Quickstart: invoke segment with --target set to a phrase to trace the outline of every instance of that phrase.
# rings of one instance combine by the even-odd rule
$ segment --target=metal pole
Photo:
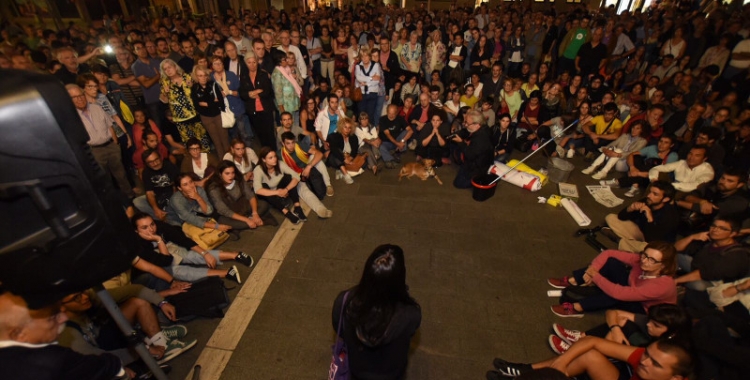
[[[503,177],[512,171],[521,164],[537,152],[539,151],[551,142],[562,135],[566,131],[570,128],[578,123],[580,119],[575,119],[572,123],[557,134],[549,140],[537,148],[537,150],[533,151],[517,163],[512,167],[510,168],[496,179],[491,182],[488,186],[493,184],[500,180]]]
[[[159,380],[169,380],[155,360],[151,355],[137,332],[133,328],[121,312],[117,304],[106,289],[101,285],[94,287],[95,292],[110,315],[143,361],[151,371],[155,378]]]

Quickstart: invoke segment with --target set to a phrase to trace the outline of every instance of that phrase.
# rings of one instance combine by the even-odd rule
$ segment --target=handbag
[[[188,223],[182,223],[182,232],[189,238],[196,242],[199,246],[205,250],[211,250],[219,246],[229,239],[229,234],[223,231],[211,228],[206,228],[198,227]],[[215,224],[217,222],[213,219],[209,219],[209,223]]]
[[[356,78],[355,71],[357,66],[360,66],[358,65],[354,65],[352,71],[351,75],[352,77],[352,83],[351,100],[354,102],[359,102],[361,101],[363,97],[363,93],[361,87],[356,86]]]
[[[329,370],[329,380],[350,380],[348,356],[348,350],[346,344],[341,337],[341,333],[344,319],[344,311],[349,292],[347,291],[344,296],[342,303],[337,331],[337,338],[336,342],[332,347],[332,358]]]
[[[132,125],[134,122],[134,116],[129,106],[122,100],[120,100],[120,110],[123,118],[127,123]]]
[[[360,170],[364,165],[366,157],[367,157],[367,152],[359,154],[357,156],[353,158],[351,163],[347,164],[345,164],[345,169],[348,171],[356,172]],[[345,155],[348,156],[348,154]]]
[[[222,123],[222,127],[228,129],[233,127],[235,123],[235,115],[231,112],[228,100],[226,96],[223,98],[224,102],[224,108],[220,114]],[[214,83],[214,89],[216,92],[216,83]],[[216,93],[215,94],[215,100],[217,100]]]

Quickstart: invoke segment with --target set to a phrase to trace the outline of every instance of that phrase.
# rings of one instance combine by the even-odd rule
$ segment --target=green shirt
[[[578,51],[582,45],[586,42],[588,34],[588,30],[584,28],[578,28],[573,36],[573,38],[568,45],[563,54],[564,57],[570,59],[575,59],[577,55]]]

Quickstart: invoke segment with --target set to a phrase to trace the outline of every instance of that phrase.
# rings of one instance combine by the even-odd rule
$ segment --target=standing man
[[[302,76],[303,80],[306,80],[308,76],[307,64],[299,48],[291,44],[291,37],[290,32],[285,30],[280,33],[279,37],[281,44],[276,48],[286,53],[293,53],[295,56],[298,72]]]
[[[247,52],[252,50],[251,42],[248,38],[241,35],[241,31],[238,26],[233,24],[229,26],[230,36],[227,40],[235,44],[240,55],[243,55]]]
[[[562,41],[559,48],[559,54],[558,76],[564,71],[567,71],[573,75],[575,69],[576,71],[575,60],[578,56],[578,52],[582,45],[590,40],[589,30],[588,27],[590,20],[590,16],[583,16],[579,27],[571,29],[565,36]]]
[[[581,45],[575,58],[575,66],[578,73],[584,80],[588,80],[592,75],[597,74],[607,57],[607,48],[601,41],[603,34],[603,29],[600,27],[596,27],[591,36],[591,40]]]
[[[131,67],[133,73],[140,84],[144,97],[145,104],[150,118],[154,121],[161,130],[162,126],[164,112],[161,101],[159,100],[160,94],[160,81],[159,60],[149,57],[149,52],[142,41],[135,41],[133,44],[134,51],[138,58]]]
[[[70,83],[66,88],[77,110],[79,116],[89,136],[88,144],[95,159],[100,166],[108,173],[114,177],[120,190],[130,198],[135,198],[135,193],[128,180],[127,175],[122,163],[122,158],[115,132],[112,126],[114,122],[109,115],[98,105],[94,103],[88,103],[82,89],[76,85]]]

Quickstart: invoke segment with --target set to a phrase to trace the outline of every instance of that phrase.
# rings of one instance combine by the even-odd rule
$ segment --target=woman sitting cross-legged
[[[588,175],[592,173],[603,164],[605,165],[596,173],[591,177],[598,180],[605,178],[610,170],[619,162],[626,163],[627,158],[631,153],[636,152],[647,145],[647,140],[640,136],[649,136],[649,126],[647,120],[638,120],[633,123],[629,134],[622,134],[617,139],[601,149],[602,154],[597,157],[591,165],[582,171],[582,173]]]
[[[365,162],[365,155],[358,155],[359,144],[359,140],[354,131],[356,127],[355,122],[349,118],[343,118],[338,121],[336,132],[329,135],[327,139],[330,149],[326,162],[327,166],[338,170],[336,175],[338,180],[341,176],[348,185],[353,183],[352,177],[363,173],[362,167]]]
[[[221,224],[227,224],[235,230],[254,229],[263,225],[278,225],[277,221],[269,214],[270,209],[267,203],[258,201],[249,183],[243,179],[233,162],[224,160],[219,165],[209,187],[209,196],[218,216],[217,221]]]
[[[253,186],[256,194],[275,208],[281,211],[287,219],[294,224],[298,224],[301,221],[306,221],[307,219],[300,205],[300,200],[297,191],[297,185],[299,182],[299,175],[295,172],[284,162],[279,162],[276,152],[268,147],[262,147],[260,153],[260,158],[259,165],[254,169],[253,180]]]
[[[582,317],[585,311],[609,309],[618,309],[643,314],[650,306],[660,303],[676,304],[677,298],[676,284],[673,276],[676,271],[676,251],[672,243],[655,241],[649,243],[643,252],[636,253],[614,250],[607,250],[599,254],[588,267],[575,270],[572,277],[554,278],[548,279],[548,283],[555,288],[564,289],[561,299],[562,304],[551,306],[553,313],[562,317]]]

